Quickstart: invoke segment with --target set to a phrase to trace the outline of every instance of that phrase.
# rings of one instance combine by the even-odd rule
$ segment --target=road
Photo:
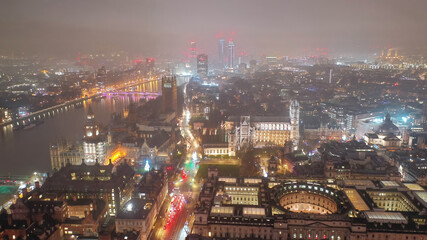
[[[150,237],[151,240],[164,239],[166,240],[170,239],[176,240],[185,239],[189,231],[194,220],[193,214],[201,186],[194,180],[198,170],[198,164],[201,157],[200,148],[199,144],[192,134],[189,124],[191,117],[190,113],[186,107],[184,110],[183,116],[180,122],[181,133],[187,141],[187,154],[182,167],[173,178],[175,187],[169,197],[165,200],[158,217],[153,227]],[[182,195],[185,199],[182,208],[173,208],[172,205],[176,205],[173,200],[178,198]],[[175,215],[168,214],[170,213],[172,208]],[[169,220],[170,224],[166,224]]]

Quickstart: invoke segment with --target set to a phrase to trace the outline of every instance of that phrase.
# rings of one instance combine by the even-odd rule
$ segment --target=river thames
[[[51,170],[49,147],[51,144],[62,138],[72,141],[82,141],[84,132],[84,126],[87,112],[90,105],[95,115],[95,119],[104,126],[109,124],[112,113],[122,113],[131,101],[138,102],[144,98],[137,95],[126,95],[113,97],[109,96],[99,101],[89,100],[85,101],[82,107],[78,108],[74,107],[59,112],[50,117],[42,119],[44,123],[28,130],[23,130],[13,131],[12,126],[7,126],[0,128],[0,175],[27,175],[36,172],[45,172]],[[189,80],[187,78],[177,78],[178,85],[181,85]]]

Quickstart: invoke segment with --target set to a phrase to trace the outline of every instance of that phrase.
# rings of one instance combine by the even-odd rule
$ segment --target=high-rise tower
[[[197,73],[200,78],[204,80],[208,79],[207,78],[208,72],[208,56],[205,54],[199,54],[197,57]]]
[[[195,41],[191,41],[190,44],[190,66],[192,71],[194,71],[196,70],[197,60],[197,43]]]
[[[235,45],[233,41],[231,39],[228,44],[228,67],[229,69],[233,69],[234,67],[235,48]]]
[[[294,149],[297,149],[299,142],[300,135],[299,134],[299,128],[300,108],[299,104],[297,100],[292,100],[290,104],[290,112],[291,132],[291,139],[293,143]]]
[[[197,43],[195,41],[191,41],[190,44],[190,55],[191,53],[190,57],[192,58],[196,58],[197,54]]]
[[[219,39],[218,44],[218,58],[220,66],[220,68],[224,68],[225,66],[225,43],[224,39]]]
[[[172,75],[173,76],[163,76],[162,79],[162,112],[165,113],[173,112],[177,113],[178,108],[177,91],[177,85],[176,76]]]

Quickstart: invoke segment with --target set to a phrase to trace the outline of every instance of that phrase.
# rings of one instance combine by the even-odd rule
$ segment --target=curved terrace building
[[[427,197],[423,200],[421,196],[427,196],[427,191],[415,191],[396,181],[367,181],[345,180],[315,179],[310,180],[275,178],[226,178],[216,177],[208,180],[204,185],[199,198],[200,203],[195,213],[195,219],[192,232],[187,239],[272,239],[276,240],[293,239],[328,239],[332,240],[383,239],[421,240],[426,239],[427,231],[425,210],[427,206]]]

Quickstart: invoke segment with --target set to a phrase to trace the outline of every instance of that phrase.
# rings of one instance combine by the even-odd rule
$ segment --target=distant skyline
[[[374,53],[389,45],[409,54],[419,53],[427,55],[427,18],[426,14],[427,0],[362,0],[354,1],[332,0],[217,0],[213,1],[199,0],[123,0],[80,0],[64,1],[42,0],[38,1],[26,0],[15,1],[5,0],[0,8],[0,53],[10,53],[30,55],[35,54],[50,56],[76,56],[78,52],[100,52],[125,51],[135,55],[143,55],[181,57],[189,49],[189,41],[196,41],[200,53],[217,54],[217,35],[223,36],[226,41],[232,37],[236,46],[236,54],[243,50],[250,55],[297,56],[310,54],[308,50],[325,49],[328,55],[357,55]]]

